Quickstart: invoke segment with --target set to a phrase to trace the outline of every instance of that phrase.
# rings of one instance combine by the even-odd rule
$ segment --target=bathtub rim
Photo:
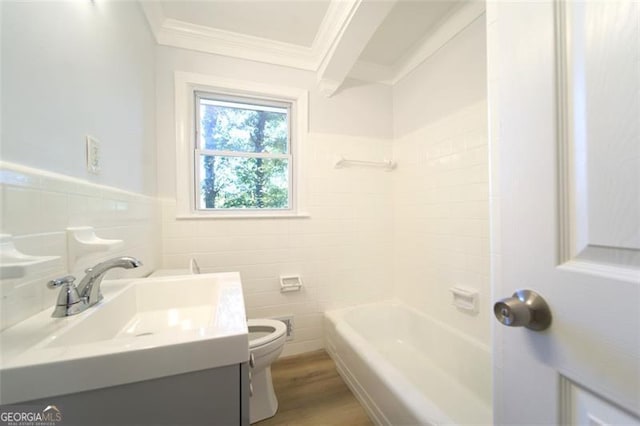
[[[369,369],[374,370],[373,366],[382,366],[384,371],[376,371],[375,373],[379,379],[393,395],[403,395],[402,399],[398,398],[417,420],[420,425],[431,425],[456,424],[451,419],[400,372],[376,351],[366,350],[371,347],[367,341],[348,325],[341,324],[342,326],[334,324],[335,334],[347,342],[348,349],[353,351]],[[337,365],[340,374],[347,372],[348,376],[342,376],[352,390],[362,402],[370,416],[379,421],[381,416],[386,421],[386,425],[393,426],[377,403],[369,394],[340,355],[340,351],[336,349],[336,343],[331,341],[333,336],[326,336],[327,344],[327,351]]]
[[[486,353],[489,358],[488,368],[492,368],[491,358],[492,354],[491,346],[407,304],[401,300],[395,298],[382,301],[365,303],[329,310],[324,312],[325,348],[337,364],[339,373],[365,408],[371,418],[378,424],[391,424],[377,402],[368,393],[341,355],[341,350],[352,351],[378,379],[392,395],[401,395],[400,402],[420,424],[440,425],[445,424],[457,424],[425,394],[400,371],[377,351],[372,349],[372,345],[345,317],[351,312],[363,309],[390,308],[403,310],[426,321],[431,321],[434,327],[441,327],[443,331]],[[493,411],[493,390],[492,385],[484,397],[468,388],[489,410]],[[336,341],[339,338],[345,341],[346,348],[336,347]],[[382,372],[375,370],[377,365],[384,366]]]
[[[399,307],[407,310],[418,316],[423,317],[455,335],[455,336],[467,341],[479,349],[486,351],[491,357],[492,353],[492,346],[479,340],[473,336],[469,335],[450,325],[442,321],[407,304],[401,300],[396,298],[392,298],[381,301],[364,303],[325,311],[324,316],[329,318],[334,324],[337,324],[337,320],[343,318],[348,313],[352,311],[364,308],[378,306],[387,306],[395,308]]]

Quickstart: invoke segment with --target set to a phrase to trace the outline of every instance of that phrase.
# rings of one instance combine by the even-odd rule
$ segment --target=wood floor
[[[341,425],[356,426],[373,425],[362,407],[353,395],[336,371],[335,365],[329,356],[323,350],[281,359],[272,364],[272,372],[274,388],[279,402],[279,408],[277,414],[271,418],[255,424],[260,426],[283,425]]]

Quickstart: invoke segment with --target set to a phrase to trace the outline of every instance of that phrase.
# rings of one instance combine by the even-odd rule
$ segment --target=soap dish
[[[478,292],[476,289],[464,286],[455,286],[450,288],[453,296],[453,305],[460,310],[472,314],[478,313]]]
[[[21,278],[27,275],[32,275],[46,269],[62,258],[59,256],[36,256],[24,254],[17,249],[14,244],[12,235],[6,234],[0,234],[0,279],[12,279]]]

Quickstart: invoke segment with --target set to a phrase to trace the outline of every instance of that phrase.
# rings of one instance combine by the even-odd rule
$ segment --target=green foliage
[[[201,189],[205,208],[287,208],[289,203],[288,196],[288,160],[284,159],[226,156],[203,156],[201,158]],[[201,127],[200,131],[202,148],[212,150],[263,153],[286,153],[288,134],[286,113],[260,111],[208,104],[204,101],[200,106]]]

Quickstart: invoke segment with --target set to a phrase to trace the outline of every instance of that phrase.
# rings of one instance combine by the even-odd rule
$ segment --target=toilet
[[[286,326],[282,321],[267,319],[249,319],[248,321],[251,381],[250,412],[250,423],[254,423],[275,415],[278,407],[278,402],[272,384],[271,365],[279,356],[283,349],[286,338]]]

